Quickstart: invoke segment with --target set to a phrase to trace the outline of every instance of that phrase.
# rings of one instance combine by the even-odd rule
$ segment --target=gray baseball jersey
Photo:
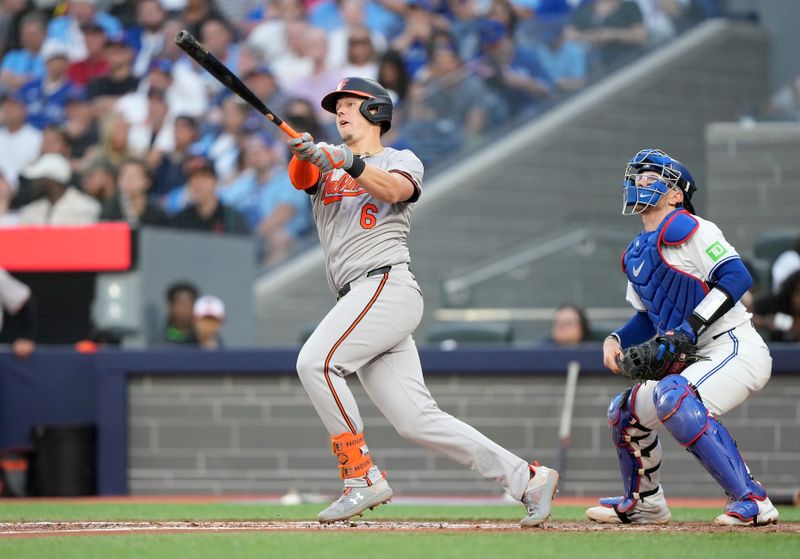
[[[365,192],[356,179],[340,170],[335,170],[322,176],[313,195],[313,209],[320,239],[326,256],[328,281],[335,293],[350,281],[352,287],[325,316],[303,346],[297,360],[298,375],[315,408],[332,437],[345,433],[357,434],[363,431],[364,425],[355,399],[345,378],[355,373],[372,401],[397,430],[410,440],[479,472],[488,479],[498,480],[512,496],[520,500],[531,477],[527,462],[439,408],[425,385],[417,349],[412,335],[423,315],[423,295],[408,265],[410,260],[407,240],[413,203],[419,195],[424,166],[412,152],[384,148],[380,153],[364,158],[371,165],[406,176],[413,182],[416,192],[409,202],[391,204],[379,201]],[[346,479],[345,484],[350,487],[372,485],[383,478],[380,469],[373,464],[366,476]],[[367,272],[392,264],[391,270],[369,277]]]
[[[369,164],[387,171],[399,173],[411,180],[417,192],[408,203],[390,204],[369,196],[356,180],[339,168],[322,176],[316,192],[313,196],[313,210],[318,233],[326,258],[326,273],[331,288],[335,293],[344,285],[369,271],[383,266],[411,262],[407,242],[413,205],[420,193],[424,170],[422,162],[409,150],[400,151],[386,147],[380,153],[362,158]]]

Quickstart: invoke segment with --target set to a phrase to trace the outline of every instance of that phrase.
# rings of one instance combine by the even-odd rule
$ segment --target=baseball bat
[[[194,60],[221,83],[265,116],[290,137],[295,138],[301,136],[292,127],[281,119],[273,112],[227,67],[212,54],[186,30],[182,30],[176,36],[175,43]]]
[[[559,428],[559,435],[560,445],[557,462],[557,468],[563,481],[566,477],[567,461],[567,456],[570,445],[571,425],[573,414],[574,402],[577,383],[580,370],[580,363],[577,361],[570,361],[567,366],[567,373],[565,387],[565,391]]]

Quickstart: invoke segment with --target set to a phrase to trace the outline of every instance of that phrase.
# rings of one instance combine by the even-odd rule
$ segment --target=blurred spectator
[[[149,157],[149,162],[153,171],[153,186],[151,190],[151,196],[160,196],[166,194],[175,188],[186,183],[186,175],[183,169],[189,155],[190,147],[196,142],[199,137],[198,123],[195,118],[186,116],[179,116],[175,119],[173,132],[174,138],[174,148],[169,151],[162,151],[156,147]]]
[[[236,182],[220,193],[221,201],[242,213],[247,221],[248,226],[259,236],[263,243],[263,248],[260,260],[265,265],[270,265],[283,260],[289,255],[299,239],[309,230],[311,224],[309,198],[307,194],[292,187],[276,141],[264,133],[248,137],[244,145],[246,170]]]
[[[52,153],[60,154],[69,160],[71,151],[69,138],[64,127],[57,124],[48,124],[42,131],[42,135],[41,154]]]
[[[267,8],[262,21],[255,26],[247,37],[247,43],[256,49],[261,55],[263,63],[269,64],[287,51],[286,38],[286,26],[288,22],[304,19],[304,0],[268,0],[264,2]],[[331,25],[323,25],[319,28],[330,29]]]
[[[174,124],[172,118],[168,116],[169,111],[165,93],[162,89],[148,88],[146,96],[146,107],[144,115],[131,121],[129,115],[124,112],[126,96],[120,99],[116,106],[124,114],[131,124],[129,131],[128,143],[132,154],[136,157],[146,157],[151,150],[159,148],[163,151],[167,151],[174,143]],[[158,157],[154,155],[154,161]]]
[[[211,17],[205,20],[202,24],[199,38],[208,51],[227,67],[236,75],[242,75],[239,66],[239,46],[234,40],[233,32],[228,23],[223,19]],[[202,70],[201,75],[204,80],[208,97],[213,97],[227,88],[207,71]]]
[[[5,88],[16,90],[26,83],[37,78],[43,78],[45,74],[45,66],[44,61],[40,54],[45,37],[45,20],[40,14],[33,12],[23,17],[20,23],[21,48],[9,51],[2,58],[0,65],[0,84]]]
[[[208,148],[207,155],[214,163],[219,181],[227,184],[237,171],[237,162],[241,150],[240,143],[243,137],[244,127],[249,111],[249,105],[242,101],[235,95],[227,95],[222,104],[222,119],[220,128],[212,134],[213,138]]]
[[[11,342],[12,353],[20,359],[25,359],[35,350],[36,346],[35,342],[36,316],[32,294],[29,287],[12,276],[0,267],[0,335],[0,342]]]
[[[771,267],[772,287],[772,291],[777,294],[780,290],[782,285],[791,274],[800,269],[800,236],[795,241],[793,248],[782,253],[776,258]]]
[[[26,122],[27,116],[26,107],[21,96],[16,93],[8,93],[3,96],[2,105],[3,125],[0,129],[0,168],[5,179],[15,191],[17,187],[19,171],[31,163],[39,156],[42,139],[42,132]]]
[[[541,39],[536,50],[539,60],[550,79],[561,92],[570,92],[579,89],[585,85],[587,73],[587,59],[584,45],[566,39],[563,27],[553,25],[543,29],[540,35]]]
[[[221,328],[225,320],[225,306],[221,299],[212,295],[204,295],[197,299],[193,308],[195,338],[197,345],[204,349],[212,350],[222,348],[223,342],[220,333]]]
[[[106,221],[125,221],[135,230],[141,225],[150,225],[161,226],[167,224],[167,217],[164,211],[156,204],[149,199],[148,192],[152,183],[151,177],[146,165],[143,161],[136,159],[129,159],[121,164],[117,173],[117,185],[115,195],[103,205],[100,219]]]
[[[22,46],[20,34],[20,22],[33,8],[29,0],[0,0],[0,53],[4,53],[10,50],[21,48]]]
[[[391,48],[402,54],[408,75],[413,79],[417,71],[427,63],[428,48],[434,29],[433,14],[420,5],[419,0],[409,4],[405,17],[405,22],[402,32],[390,42]]]
[[[115,169],[101,160],[86,169],[81,175],[81,191],[98,201],[102,205],[114,198],[116,189],[115,186]]]
[[[325,30],[312,27],[306,39],[306,51],[313,65],[309,75],[296,79],[287,89],[287,93],[296,97],[302,98],[318,104],[318,100],[331,91],[335,91],[338,83],[343,75],[352,75],[347,73],[341,73],[337,68],[329,66],[328,55],[328,40]],[[325,121],[333,122],[335,116],[318,106],[317,117]]]
[[[199,295],[199,291],[194,284],[184,281],[180,281],[169,286],[166,293],[167,311],[167,318],[162,337],[159,341],[174,344],[195,344],[196,340],[193,326],[194,310],[194,305]]]
[[[249,230],[245,220],[241,213],[221,202],[216,193],[216,184],[217,178],[213,163],[203,156],[195,156],[187,162],[186,174],[188,175],[187,190],[189,205],[172,218],[172,225],[179,228],[206,231],[217,234],[248,234]]]
[[[279,85],[272,71],[264,64],[243,75],[243,80],[246,86],[273,111],[277,114],[284,114],[289,96]],[[275,133],[275,128],[257,109],[251,109],[245,128],[252,131],[260,128],[271,133]]]
[[[112,108],[117,99],[126,94],[136,90],[140,79],[132,74],[132,65],[134,54],[134,48],[131,38],[128,34],[124,33],[117,36],[110,36],[106,48],[106,55],[109,65],[108,73],[104,76],[93,79],[87,84],[87,90],[94,107],[95,113],[98,117],[107,114]]]
[[[79,88],[73,88],[68,92],[65,107],[66,120],[63,127],[70,149],[69,156],[78,168],[82,168],[86,162],[82,160],[100,140],[98,123],[93,114],[92,107],[85,89]]]
[[[93,20],[80,25],[85,39],[86,49],[86,56],[80,60],[72,62],[69,66],[68,74],[72,82],[80,86],[85,86],[93,79],[105,76],[108,72],[110,67],[107,55],[107,34],[100,24]]]
[[[312,73],[314,64],[308,52],[307,38],[313,28],[304,20],[291,20],[285,24],[286,49],[269,62],[269,66],[283,89],[288,90],[297,80],[308,76]]]
[[[376,50],[374,46],[368,29],[364,26],[352,26],[349,31],[347,43],[347,56],[345,64],[340,67],[339,73],[343,76],[351,76],[368,78],[373,80],[377,78],[378,72],[378,60]]]
[[[29,82],[19,90],[19,94],[26,104],[28,116],[28,122],[40,129],[49,124],[62,124],[65,119],[65,105],[68,92],[73,85],[68,78],[67,72],[69,63],[66,46],[49,40],[42,46],[41,55],[44,60],[46,68],[45,76]]]
[[[589,323],[584,311],[580,307],[569,304],[563,304],[558,307],[554,314],[551,326],[551,331],[549,341],[557,345],[567,346],[574,345],[590,340],[591,335],[591,331]]]
[[[131,30],[135,37],[139,47],[133,66],[134,75],[141,77],[148,71],[152,59],[159,55],[168,39],[174,41],[174,37],[165,37],[165,25],[167,14],[158,0],[140,0],[136,5],[136,24]]]
[[[755,327],[768,332],[771,341],[778,342],[800,342],[800,270],[789,275],[781,285],[780,291],[776,295],[763,298],[755,302],[753,320]]]
[[[149,67],[151,72],[157,66],[162,73],[165,68],[162,62],[166,60],[172,63],[172,67],[169,86],[157,86],[148,75],[148,87],[160,87],[169,90],[167,98],[174,115],[183,114],[194,116],[199,116],[204,114],[208,105],[208,100],[204,86],[204,77],[196,70],[197,66],[175,43],[174,38],[183,28],[183,21],[171,19],[164,23],[164,36],[171,40],[165,40],[163,48],[157,56],[158,63],[154,65],[152,59]]]
[[[386,37],[395,37],[403,27],[403,21],[399,14],[406,10],[408,5],[424,3],[428,0],[367,0],[364,9],[364,23],[369,26],[370,30],[378,32]],[[337,29],[346,24],[342,12],[343,6],[341,0],[321,0],[314,3],[310,8],[308,14],[309,22],[314,26],[326,29]]]
[[[186,0],[185,6],[181,12],[181,18],[185,23],[185,27],[194,37],[201,37],[201,29],[204,23],[211,19],[221,20],[227,24],[227,20],[224,16],[215,6],[213,0]]]
[[[649,44],[654,45],[662,44],[675,36],[681,28],[684,17],[690,8],[691,0],[636,0],[643,18]]]
[[[80,25],[95,21],[104,28],[108,37],[118,37],[123,31],[123,27],[115,17],[97,8],[98,0],[68,0],[66,14],[56,17],[49,22],[47,33],[48,40],[53,40],[69,47],[68,55],[70,61],[77,61],[85,59],[87,55],[87,49],[84,35]]]
[[[24,171],[24,176],[34,182],[34,188],[42,191],[45,196],[19,208],[20,225],[80,225],[96,223],[100,212],[100,204],[94,199],[81,192],[69,184],[71,177],[71,169],[68,160],[60,154],[44,154]]]
[[[390,93],[395,95],[393,101],[396,105],[400,105],[405,99],[408,93],[410,80],[403,61],[401,54],[395,50],[389,49],[383,53],[378,62],[378,72],[377,81],[387,89]]]
[[[317,112],[314,104],[310,100],[299,98],[289,98],[284,112],[286,121],[290,123],[295,130],[310,133],[316,142],[323,141],[328,141],[330,138],[326,130],[325,131],[317,117]]]
[[[494,92],[503,97],[511,113],[529,109],[551,96],[552,84],[535,51],[527,47],[516,45],[508,31],[502,23],[491,21],[484,29],[482,40],[483,55],[476,63],[477,72]]]
[[[115,103],[115,110],[120,111],[131,125],[130,138],[132,151],[136,157],[147,157],[150,165],[157,165],[158,157],[156,153],[148,156],[148,152],[166,153],[172,151],[175,145],[174,128],[174,120],[177,115],[211,118],[206,114],[207,100],[202,82],[197,82],[197,89],[193,96],[182,96],[180,85],[173,78],[174,64],[168,59],[155,58],[151,61],[150,68],[136,91],[123,96]]]
[[[352,31],[363,28],[368,25],[365,15],[366,0],[341,0],[339,4],[342,21],[342,26],[335,28],[328,27],[324,29],[331,29],[328,33],[328,42],[330,46],[328,52],[328,65],[332,68],[339,68],[347,63],[350,37]],[[383,53],[388,47],[386,38],[380,31],[366,29],[372,45],[376,53]],[[345,73],[341,75],[352,75]]]
[[[469,72],[459,59],[453,43],[443,43],[432,47],[430,65],[420,70],[417,81],[424,89],[423,98],[418,101],[428,105],[437,120],[445,119],[452,122],[447,126],[455,130],[455,135],[462,140],[469,141],[478,138],[484,130],[489,116],[501,116],[497,114],[490,115],[490,109],[499,107],[500,101],[487,87],[479,77]],[[441,121],[437,126],[442,126]]]
[[[111,113],[100,121],[100,143],[86,156],[86,164],[89,168],[101,165],[111,169],[114,173],[121,163],[132,156],[128,143],[130,126],[124,116],[118,113]]]
[[[641,11],[633,0],[589,0],[578,7],[570,19],[566,29],[567,38],[586,44],[589,48],[590,63],[593,70],[599,71],[612,65],[622,57],[632,55],[645,45],[648,38]]]

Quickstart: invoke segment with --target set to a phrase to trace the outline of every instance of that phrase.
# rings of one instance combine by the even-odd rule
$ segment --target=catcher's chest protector
[[[685,243],[697,229],[698,223],[686,210],[678,209],[668,215],[656,230],[651,232],[643,232],[630,243],[623,257],[623,268],[635,291],[645,306],[650,319],[660,335],[681,325],[708,292],[708,288],[702,280],[670,266],[663,258],[662,251],[663,246],[675,246]]]

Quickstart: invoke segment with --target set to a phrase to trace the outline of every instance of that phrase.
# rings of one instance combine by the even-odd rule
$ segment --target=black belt
[[[378,268],[374,269],[366,273],[364,277],[371,277],[384,274],[389,272],[393,266],[388,265]],[[337,300],[345,296],[351,289],[352,280],[343,286],[338,292]]]

